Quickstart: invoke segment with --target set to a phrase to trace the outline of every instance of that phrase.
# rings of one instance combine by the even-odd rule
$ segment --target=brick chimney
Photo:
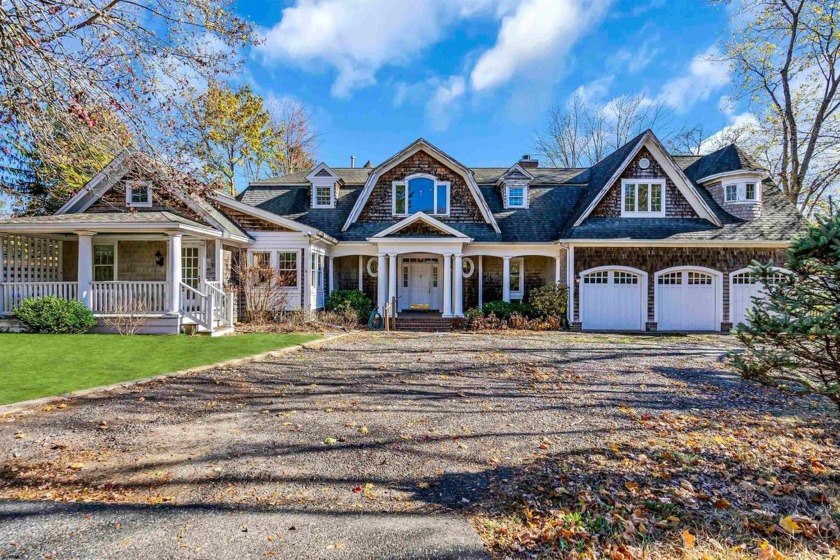
[[[524,154],[518,162],[518,164],[524,169],[533,168],[537,168],[539,164],[538,160],[532,158],[530,154]]]

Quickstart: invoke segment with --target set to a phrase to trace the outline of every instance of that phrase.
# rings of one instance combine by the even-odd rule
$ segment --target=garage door
[[[761,298],[765,297],[764,284],[757,282],[748,270],[737,272],[732,274],[730,301],[730,314],[732,323],[736,326],[740,323],[747,323],[746,312],[752,305],[752,298],[755,297]],[[783,280],[784,272],[773,273],[769,280],[772,284]]]
[[[580,291],[580,316],[582,328],[597,330],[644,330],[644,301],[642,275],[622,270],[600,270],[582,275]]]
[[[688,270],[664,273],[658,276],[656,288],[657,328],[661,331],[718,331],[720,326],[717,322],[716,290],[720,289],[718,279],[713,275],[705,272]]]

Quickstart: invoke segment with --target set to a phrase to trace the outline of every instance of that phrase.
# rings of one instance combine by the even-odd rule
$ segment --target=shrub
[[[735,352],[730,357],[730,361],[745,379],[788,390],[824,396],[832,400],[840,412],[840,354],[836,351],[840,345],[840,212],[809,225],[805,233],[792,243],[788,251],[787,267],[793,274],[775,282],[773,268],[756,263],[752,267],[753,275],[764,285],[765,297],[753,299],[753,308],[747,312],[748,323],[739,325],[736,335],[745,347],[743,352]]]
[[[356,290],[338,290],[331,293],[326,304],[326,309],[329,311],[343,312],[349,309],[355,311],[359,323],[366,323],[372,310],[373,306],[371,299],[366,296],[362,291]]]
[[[527,318],[531,318],[537,315],[536,310],[530,304],[524,303],[513,303],[502,301],[487,302],[481,309],[482,313],[485,317],[492,313],[498,318],[506,321],[515,313]]]
[[[52,296],[24,299],[14,313],[14,317],[22,322],[27,332],[34,333],[77,334],[85,333],[97,323],[91,311],[84,306],[80,301],[64,299]]]
[[[537,288],[531,291],[529,298],[531,304],[534,308],[538,316],[544,318],[555,318],[564,321],[567,312],[568,294],[568,289],[564,286],[559,284]]]

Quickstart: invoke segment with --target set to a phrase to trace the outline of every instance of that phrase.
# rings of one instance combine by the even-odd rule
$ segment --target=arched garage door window
[[[730,273],[730,291],[729,296],[730,306],[730,320],[734,326],[747,322],[746,312],[752,305],[752,297],[761,298],[766,297],[765,285],[757,280],[751,273],[749,267]],[[789,270],[778,268],[769,278],[769,283],[774,284],[781,282],[790,274]]]
[[[722,318],[722,274],[711,269],[696,267],[675,267],[658,272],[655,276],[655,314],[659,331],[719,331]]]
[[[647,275],[642,271],[624,267],[599,267],[581,272],[580,295],[580,317],[582,328],[592,330],[643,330],[646,318],[647,298]]]

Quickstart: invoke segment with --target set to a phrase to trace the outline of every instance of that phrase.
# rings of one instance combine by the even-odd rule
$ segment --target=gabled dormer
[[[339,176],[334,172],[324,163],[320,163],[306,176],[306,180],[310,183],[310,203],[312,208],[334,208],[341,182]]]
[[[515,164],[498,178],[497,185],[500,187],[504,208],[507,209],[529,208],[529,187],[534,178],[523,166],[520,162]]]
[[[721,207],[732,215],[744,220],[752,220],[760,217],[762,212],[763,182],[769,175],[747,154],[735,145],[731,144],[703,157],[695,164],[696,182],[704,187]]]

